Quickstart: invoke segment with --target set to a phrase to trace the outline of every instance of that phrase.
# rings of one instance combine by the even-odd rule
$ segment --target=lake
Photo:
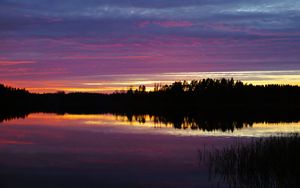
[[[300,133],[300,122],[281,122],[267,123],[262,121],[249,123],[231,122],[230,126],[234,128],[224,129],[221,122],[215,122],[214,129],[210,130],[204,127],[209,125],[210,121],[201,121],[202,125],[196,125],[194,121],[181,121],[181,127],[169,121],[163,121],[162,117],[158,118],[154,116],[146,115],[128,116],[108,114],[65,114],[61,115],[41,113],[33,113],[24,118],[17,118],[0,123],[0,187],[119,187],[222,187],[228,187],[227,184],[211,177],[208,171],[208,167],[199,160],[199,153],[208,150],[227,147],[237,142],[247,142],[253,139],[286,133]]]

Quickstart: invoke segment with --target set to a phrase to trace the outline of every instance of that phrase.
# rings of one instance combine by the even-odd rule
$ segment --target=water
[[[117,116],[110,114],[80,115],[66,114],[62,115],[38,113],[29,115],[24,119],[14,119],[0,123],[0,187],[7,187],[217,187],[218,182],[209,178],[208,168],[199,161],[199,152],[213,148],[219,148],[226,147],[241,140],[246,142],[254,137],[264,137],[281,133],[300,132],[300,122],[280,123],[245,123],[233,129],[225,130],[217,127],[212,131],[200,128],[194,129],[195,125],[187,123],[190,121],[184,121],[180,129],[171,122],[160,121],[155,117],[147,115],[139,116]],[[220,183],[219,187],[227,187],[226,183]]]

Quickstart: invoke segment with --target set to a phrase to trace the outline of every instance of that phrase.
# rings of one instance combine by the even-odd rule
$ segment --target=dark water
[[[192,187],[228,187],[227,183],[209,177],[208,167],[200,162],[198,154],[206,150],[228,147],[239,141],[247,142],[253,138],[271,136],[279,133],[300,132],[300,123],[275,123],[271,124],[261,123],[255,123],[250,126],[246,124],[238,129],[230,130],[215,129],[211,131],[201,129],[193,130],[193,124],[183,123],[181,129],[175,128],[172,123],[158,121],[149,116],[137,116],[129,120],[127,116],[116,116],[108,114],[98,115],[79,115],[31,114],[24,119],[16,119],[0,123],[0,187],[7,187]]]

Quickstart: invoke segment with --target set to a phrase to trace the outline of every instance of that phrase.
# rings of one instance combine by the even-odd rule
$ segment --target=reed
[[[283,135],[266,138],[254,139],[248,143],[244,143],[238,142],[232,146],[203,153],[206,156],[201,156],[201,160],[209,167],[210,177],[217,178],[222,181],[229,184],[229,187],[236,187],[243,188],[254,187],[258,188],[263,187],[263,188],[300,187],[300,181],[299,177],[300,171],[300,138],[299,134],[292,134],[288,135]]]

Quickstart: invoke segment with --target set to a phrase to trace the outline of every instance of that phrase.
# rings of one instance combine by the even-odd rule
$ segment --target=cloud
[[[65,77],[106,74],[158,73],[190,71],[274,70],[300,69],[300,21],[299,0],[250,0],[171,0],[63,0],[0,0],[0,55],[1,79],[50,79],[54,76],[61,79]]]
[[[145,27],[146,27],[150,25],[156,25],[167,28],[180,27],[190,27],[194,25],[191,21],[143,21],[139,23],[138,26],[142,28]]]
[[[0,58],[0,66],[5,66],[20,65],[29,64],[33,64],[36,62],[32,61],[19,61],[5,60],[1,60]]]

